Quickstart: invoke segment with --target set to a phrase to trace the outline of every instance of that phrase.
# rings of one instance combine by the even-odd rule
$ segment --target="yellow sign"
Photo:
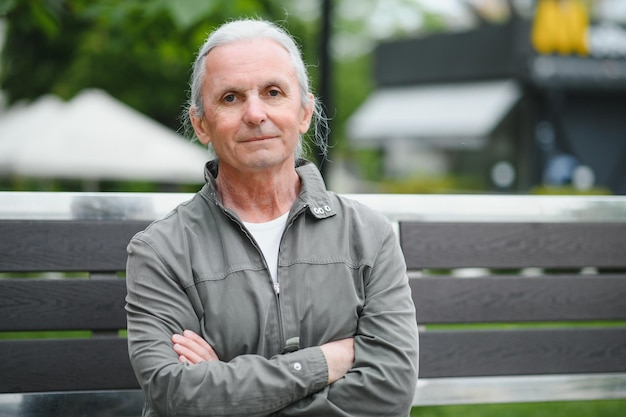
[[[531,35],[531,42],[536,51],[542,54],[558,53],[563,55],[576,54],[585,56],[589,54],[588,36],[589,24],[589,13],[581,0],[538,0]]]

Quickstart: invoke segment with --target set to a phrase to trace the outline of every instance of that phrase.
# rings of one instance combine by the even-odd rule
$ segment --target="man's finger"
[[[189,331],[185,331],[182,335],[177,334],[173,335],[172,340],[174,344],[174,349],[177,354],[185,356],[189,361],[191,363],[198,363],[202,361],[206,361],[219,360],[219,359],[211,346],[202,338],[193,332]]]

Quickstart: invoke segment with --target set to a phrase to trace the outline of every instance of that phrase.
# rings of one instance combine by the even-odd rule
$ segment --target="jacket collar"
[[[333,216],[337,213],[330,201],[329,194],[327,190],[323,179],[317,167],[312,162],[302,159],[296,160],[296,171],[301,179],[301,190],[299,196],[294,205],[296,205],[298,210],[304,206],[308,207],[311,214],[316,218],[321,219]]]
[[[322,219],[336,215],[336,209],[331,203],[328,192],[321,174],[315,165],[310,161],[303,159],[298,159],[295,164],[295,168],[301,180],[301,188],[300,193],[292,208],[292,212],[298,212],[306,207],[315,218]],[[214,159],[206,163],[205,168],[205,178],[207,190],[211,199],[221,205],[219,198],[216,191],[216,178],[218,173],[219,165],[218,160]]]

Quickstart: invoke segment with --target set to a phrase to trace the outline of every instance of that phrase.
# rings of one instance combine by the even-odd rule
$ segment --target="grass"
[[[606,400],[602,401],[582,401],[560,402],[501,404],[440,406],[417,407],[412,409],[410,416],[415,417],[622,417],[626,415],[626,400]]]

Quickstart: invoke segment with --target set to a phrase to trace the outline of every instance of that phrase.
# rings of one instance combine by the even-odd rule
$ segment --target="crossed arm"
[[[173,348],[177,355],[181,363],[196,364],[202,362],[220,361],[213,348],[202,337],[190,330],[186,330],[181,334],[174,334],[172,337]],[[354,338],[346,338],[339,340],[327,343],[320,346],[326,360],[328,367],[328,384],[331,384],[343,377],[354,363]]]

